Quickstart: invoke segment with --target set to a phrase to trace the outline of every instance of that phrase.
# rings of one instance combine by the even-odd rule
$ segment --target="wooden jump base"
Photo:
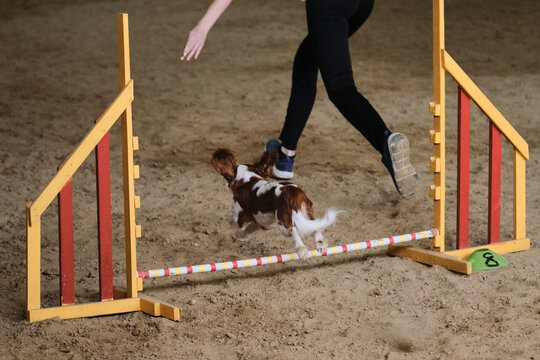
[[[241,260],[190,266],[167,268],[151,270],[139,270],[137,274],[138,278],[144,279],[178,275],[184,275],[198,273],[211,272],[249,267],[262,266],[272,264],[301,260],[297,253],[288,253],[279,255]],[[435,237],[438,233],[437,229],[431,229],[425,231],[382,238],[380,239],[354,243],[330,247],[323,253],[313,250],[309,251],[307,258],[311,258],[327,256],[348,252],[358,251],[381,246],[396,244]]]
[[[34,202],[28,203],[26,208],[27,228],[27,252],[26,315],[30,322],[56,317],[61,319],[116,314],[137,311],[174,320],[179,320],[179,308],[141,295],[143,278],[190,274],[264,265],[299,260],[297,253],[228,262],[162,269],[137,271],[136,239],[141,237],[141,227],[135,222],[135,213],[141,203],[140,197],[135,195],[134,181],[139,177],[139,166],[134,164],[133,152],[139,149],[139,140],[133,133],[132,117],[133,83],[130,74],[128,24],[127,14],[118,14],[120,92],[108,108],[99,116],[91,130],[60,166],[56,175]],[[434,120],[434,129],[430,131],[430,139],[434,147],[434,154],[430,159],[430,168],[434,175],[434,184],[430,186],[429,193],[434,202],[434,229],[421,232],[332,247],[322,254],[314,250],[309,252],[308,258],[324,256],[388,245],[388,254],[404,257],[429,265],[440,265],[457,272],[471,274],[471,264],[464,260],[477,248],[488,248],[500,254],[528,249],[530,245],[525,229],[525,166],[529,156],[528,145],[444,49],[444,0],[433,0],[434,74],[434,99],[429,108]],[[96,175],[98,206],[99,285],[100,302],[76,304],[73,250],[73,213],[72,176],[94,149],[96,158]],[[470,135],[469,104],[472,99],[490,120],[488,245],[469,248],[469,139]],[[458,176],[457,240],[456,250],[445,251],[445,75],[447,71],[459,85]],[[126,274],[126,289],[113,288],[110,167],[109,160],[109,131],[121,116]],[[55,198],[58,198],[59,238],[60,306],[41,308],[41,216]],[[501,142],[503,136],[513,145],[514,172],[514,240],[500,242]],[[399,244],[429,238],[432,250]]]

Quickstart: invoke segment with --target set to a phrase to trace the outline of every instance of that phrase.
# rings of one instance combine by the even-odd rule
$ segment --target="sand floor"
[[[56,358],[61,359],[329,359],[538,359],[540,353],[539,222],[540,200],[539,134],[540,90],[540,3],[535,0],[449,0],[447,6],[447,49],[530,145],[530,160],[527,164],[527,231],[533,249],[505,256],[511,264],[498,270],[466,276],[387,255],[384,248],[290,264],[146,281],[144,293],[181,307],[181,321],[175,322],[138,313],[63,321],[56,319],[30,324],[25,319],[25,203],[35,199],[54,175],[57,166],[90,129],[96,116],[113,100],[118,90],[116,13],[129,12],[132,74],[135,83],[134,132],[141,141],[135,160],[141,169],[141,179],[135,183],[143,204],[136,217],[144,233],[137,243],[138,269],[195,264],[292,252],[294,242],[272,229],[247,242],[238,242],[224,219],[232,204],[230,191],[208,160],[217,147],[231,147],[241,162],[253,162],[261,153],[266,140],[279,135],[288,100],[292,62],[296,48],[306,33],[304,3],[292,0],[235,0],[213,29],[199,61],[186,63],[178,61],[187,35],[210,1],[46,1],[0,1],[0,243],[0,339],[0,359]],[[316,216],[332,205],[347,212],[326,234],[331,246],[432,228],[432,202],[427,193],[433,177],[428,164],[433,148],[427,136],[433,121],[427,110],[432,97],[431,0],[377,1],[372,17],[349,42],[358,89],[373,103],[392,130],[406,133],[411,141],[412,160],[420,175],[420,188],[415,200],[401,200],[374,150],[341,116],[329,100],[321,82],[312,115],[299,144],[294,179],[314,201]],[[98,276],[94,159],[92,155],[74,177],[76,289],[77,303],[98,299]],[[471,245],[484,244],[487,236],[488,120],[473,106],[471,133]],[[58,258],[56,200],[42,218],[42,306],[58,305]],[[118,125],[111,132],[115,285],[125,285],[120,131]],[[447,77],[447,248],[455,247],[456,185],[456,85]],[[503,142],[501,238],[512,239],[512,148]]]

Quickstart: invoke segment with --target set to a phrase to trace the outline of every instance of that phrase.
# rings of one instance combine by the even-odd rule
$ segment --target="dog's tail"
[[[302,208],[301,211],[292,211],[292,217],[293,225],[297,228],[301,236],[310,234],[314,232],[323,230],[334,223],[338,215],[345,211],[336,209],[332,207],[327,209],[325,215],[321,218],[311,220],[308,216],[306,211],[305,204],[302,204]]]

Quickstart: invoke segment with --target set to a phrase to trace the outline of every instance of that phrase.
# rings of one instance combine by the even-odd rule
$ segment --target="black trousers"
[[[358,92],[355,86],[352,69],[348,43],[348,38],[357,31],[370,15],[374,4],[374,0],[306,0],[306,9],[308,34],[299,46],[294,61],[292,77],[292,88],[285,121],[280,137],[283,146],[288,149],[295,150],[299,139],[311,112],[315,99],[318,70],[320,70],[329,98],[342,114],[371,144],[377,150],[382,153],[387,128],[383,120],[367,99]]]

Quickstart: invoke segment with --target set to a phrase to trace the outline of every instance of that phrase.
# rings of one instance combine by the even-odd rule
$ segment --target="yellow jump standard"
[[[136,238],[141,236],[140,226],[135,224],[135,209],[140,207],[140,198],[134,193],[134,179],[138,178],[139,167],[133,164],[133,151],[138,149],[138,138],[132,135],[132,122],[131,103],[134,99],[133,90],[133,81],[130,75],[128,22],[128,14],[118,14],[119,63],[121,91],[112,103],[97,119],[94,126],[81,142],[62,164],[56,175],[34,202],[28,203],[26,208],[27,222],[27,263],[26,312],[28,321],[36,321],[56,317],[63,319],[104,315],[141,311],[156,316],[163,316],[173,320],[179,320],[179,308],[144,296],[138,296],[138,285],[136,270]],[[122,146],[123,158],[125,233],[126,265],[126,289],[113,288],[114,299],[82,304],[65,304],[55,307],[41,308],[40,280],[41,216],[54,199],[60,194],[75,172],[109,132],[110,128],[122,117]]]
[[[453,259],[465,260],[471,253],[480,248],[486,248],[501,254],[509,253],[529,249],[531,241],[526,236],[525,181],[526,175],[525,164],[529,157],[528,145],[525,141],[473,82],[445,50],[444,31],[444,0],[433,0],[433,67],[434,101],[430,103],[429,110],[434,119],[434,129],[430,131],[430,138],[434,148],[434,154],[430,159],[430,168],[434,175],[434,184],[430,186],[429,192],[434,204],[434,226],[440,233],[431,242],[432,250],[394,245],[389,247],[388,252],[393,255],[410,258],[415,261],[431,265],[441,265],[451,270],[467,274],[471,273],[471,266],[457,266]],[[468,132],[469,110],[463,103],[468,104],[471,98],[490,120],[490,144],[488,234],[488,245],[470,248],[468,244],[468,165],[469,151]],[[445,251],[445,75],[447,71],[459,85],[458,175],[457,250]],[[504,135],[514,148],[513,153],[514,164],[513,177],[514,206],[513,210],[514,240],[499,242],[500,220],[500,173],[501,159],[500,150],[501,146],[500,138]]]

